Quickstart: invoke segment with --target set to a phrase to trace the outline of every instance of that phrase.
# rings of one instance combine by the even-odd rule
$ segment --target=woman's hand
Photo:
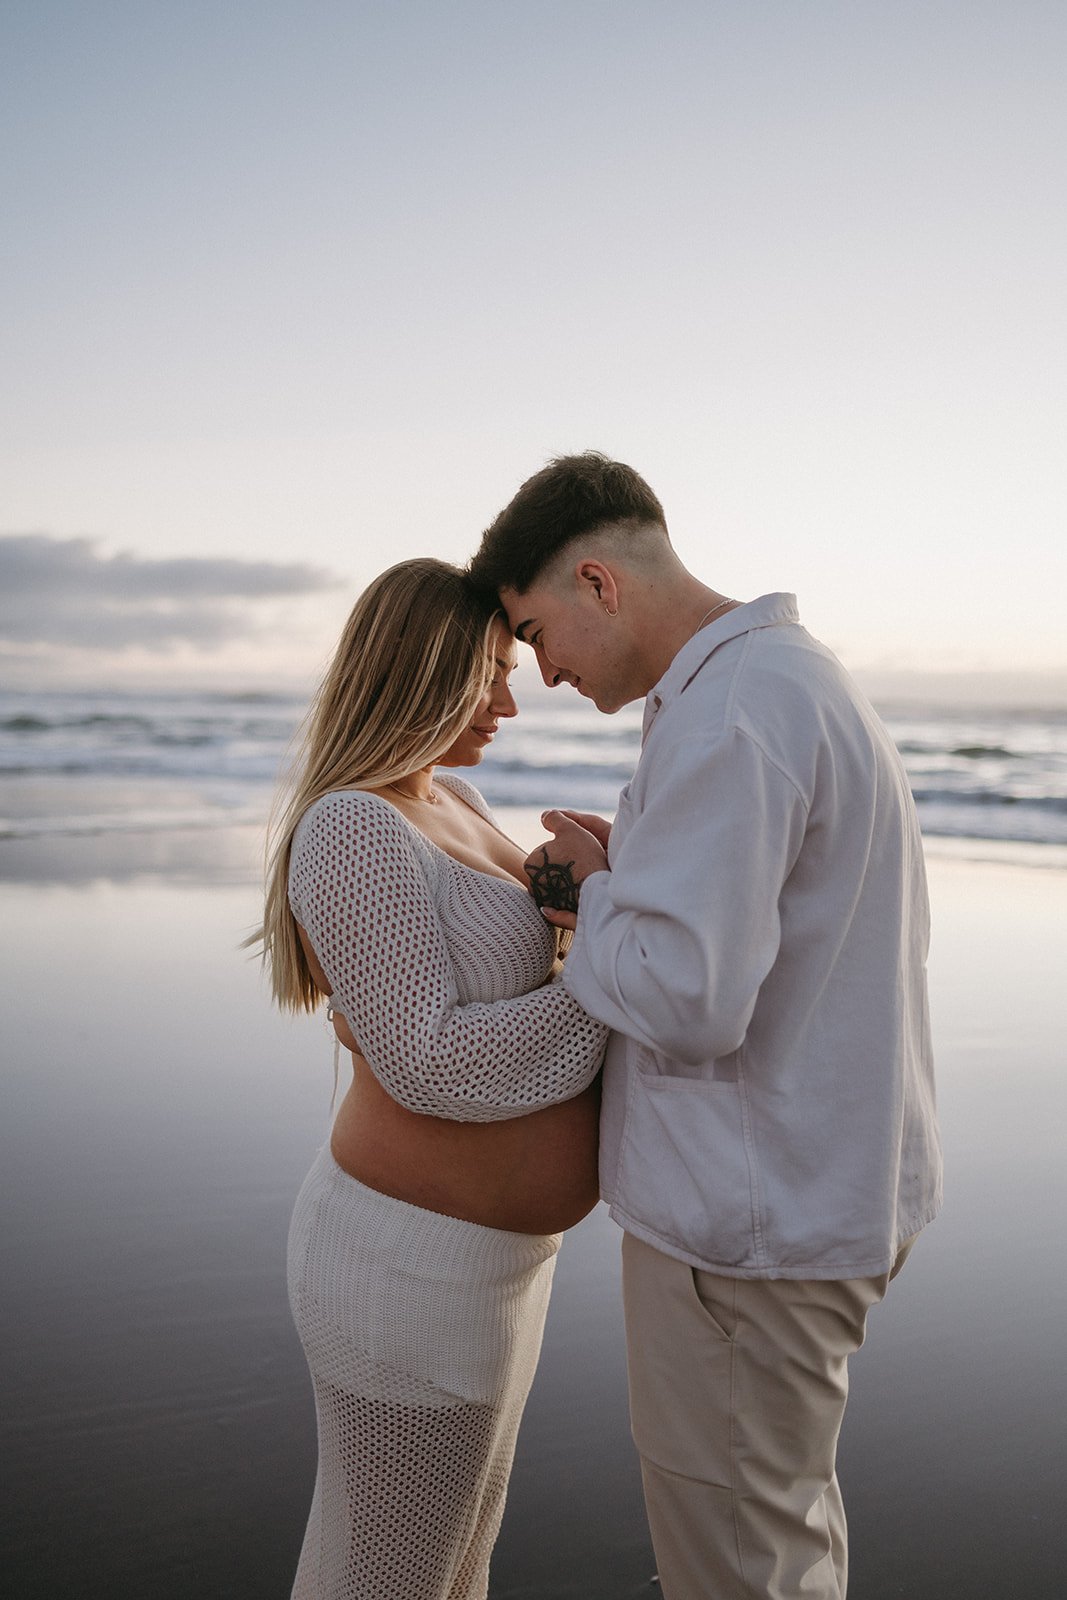
[[[577,926],[577,913],[559,910],[546,906],[540,908],[545,921],[562,930],[574,931]]]

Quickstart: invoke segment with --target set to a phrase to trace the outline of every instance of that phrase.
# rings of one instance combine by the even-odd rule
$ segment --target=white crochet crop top
[[[394,1099],[412,1111],[467,1122],[502,1120],[574,1097],[592,1081],[601,1062],[607,1031],[581,1011],[556,978],[547,982],[555,957],[555,936],[522,886],[462,864],[430,841],[387,801],[364,790],[330,792],[308,808],[294,833],[287,886],[293,915],[305,929],[334,992],[332,1002],[345,1016],[378,1080]],[[477,790],[451,773],[436,775],[490,822],[492,815]]]

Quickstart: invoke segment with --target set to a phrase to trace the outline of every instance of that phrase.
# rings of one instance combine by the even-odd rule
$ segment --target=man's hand
[[[606,852],[612,829],[612,823],[597,814],[587,813],[569,809],[561,810],[543,815],[542,821],[546,821],[548,815],[561,816],[575,822],[594,836]]]
[[[603,833],[603,839],[570,814],[559,811],[548,811],[542,815],[542,822],[554,836],[554,842],[537,847],[523,864],[534,896],[548,920],[558,927],[575,927],[581,883],[592,873],[609,868],[605,846],[610,827],[603,819],[590,817]]]

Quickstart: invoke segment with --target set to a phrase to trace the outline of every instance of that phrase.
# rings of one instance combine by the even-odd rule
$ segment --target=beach
[[[396,803],[461,854],[479,825],[428,792],[402,752],[462,754],[492,815],[533,848],[549,808],[610,815],[682,776],[614,860],[654,922],[675,898],[636,882],[662,852],[734,924],[709,960],[707,993],[726,995],[748,924],[787,1005],[754,1005],[742,1039],[689,1041],[696,1056],[730,1048],[753,1081],[764,1040],[783,1041],[784,1075],[755,1116],[721,1060],[707,1096],[667,1073],[633,1171],[667,1170],[683,1236],[720,1157],[673,1142],[687,1108],[738,1117],[748,1144],[755,1239],[776,1203],[758,1169],[771,1130],[851,1127],[891,1017],[917,1019],[913,973],[858,977],[899,917],[916,920],[915,882],[893,884],[877,816],[910,791],[930,873],[930,1006],[945,1162],[943,1211],[917,1240],[854,1360],[838,1465],[850,1532],[849,1600],[1060,1600],[1067,1592],[1067,1307],[1062,1238],[1067,1209],[1067,676],[1062,418],[1067,401],[1063,300],[1066,5],[626,4],[23,4],[0,6],[0,117],[6,120],[0,559],[0,1580],[15,1600],[289,1600],[317,1473],[314,1392],[286,1297],[289,1218],[352,1071],[325,1017],[281,1015],[248,938],[262,918],[264,838],[298,787],[385,779]],[[564,1238],[486,1600],[662,1600],[629,1425],[619,1228],[601,1204]],[[833,942],[843,854],[866,865],[861,917],[828,969],[825,995],[856,1041],[850,1061],[797,990],[807,954]],[[842,1241],[866,1233],[850,1205],[885,1174],[818,1160],[807,1142],[790,1159],[797,1211],[835,1191]],[[477,622],[475,593],[504,609],[518,661],[492,632],[493,689],[450,747]],[[787,629],[815,689],[806,757],[781,765],[805,698],[765,669],[766,624],[796,615]],[[772,927],[743,868],[726,895],[719,862],[751,852],[753,879],[778,859],[802,892]],[[415,1003],[439,970],[424,916],[383,907],[379,934],[429,959],[408,985]],[[703,984],[699,940],[672,952],[664,1028]],[[846,711],[830,656],[877,713],[902,765],[891,777],[865,719]],[[383,957],[359,963],[360,994],[403,1000]],[[466,1047],[438,1073],[492,1086],[495,1064]],[[832,1097],[805,1070],[823,1041],[840,1070]],[[319,884],[334,929],[350,917],[344,884]],[[618,966],[631,1026],[640,1004],[630,948]],[[344,877],[365,871],[361,844],[336,835]],[[427,554],[453,571],[475,609],[428,575]],[[707,1252],[739,1259],[717,1218]],[[716,677],[714,718],[688,714]],[[477,926],[455,933],[481,969]],[[410,1460],[389,1456],[414,1507]],[[790,839],[764,820],[784,804]],[[391,1427],[370,1404],[355,1425]]]
[[[4,1433],[10,1492],[0,1555],[11,1589],[24,1600],[59,1594],[285,1600],[295,1564],[315,1470],[311,1389],[285,1301],[284,1257],[289,1211],[307,1165],[329,1132],[333,1038],[319,1018],[284,1019],[270,1008],[260,967],[238,945],[258,917],[259,826],[234,826],[43,833],[1,839],[4,1117],[0,1145],[4,1214]],[[852,1592],[866,1600],[973,1600],[976,1595],[1059,1596],[1065,1562],[1062,1327],[1067,1310],[1058,1249],[1067,1193],[1061,1147],[1067,997],[1061,976],[1067,873],[1057,855],[947,840],[928,848],[934,931],[930,978],[947,1172],[945,1212],[923,1236],[855,1358],[840,1468],[852,1534]],[[564,1241],[539,1375],[528,1409],[493,1574],[492,1600],[624,1600],[658,1593],[628,1429],[618,1278],[618,1230],[601,1207]],[[538,838],[536,810],[501,813],[516,838]]]

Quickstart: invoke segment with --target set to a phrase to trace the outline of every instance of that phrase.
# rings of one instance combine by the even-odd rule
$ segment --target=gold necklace
[[[734,600],[729,597],[721,601],[704,615],[697,624],[694,633],[700,630],[707,621],[718,611],[729,605],[734,604]]]
[[[439,804],[439,796],[431,786],[427,795],[418,795],[402,788],[397,783],[389,783],[382,787],[389,789],[415,803],[426,803],[434,805]]]

